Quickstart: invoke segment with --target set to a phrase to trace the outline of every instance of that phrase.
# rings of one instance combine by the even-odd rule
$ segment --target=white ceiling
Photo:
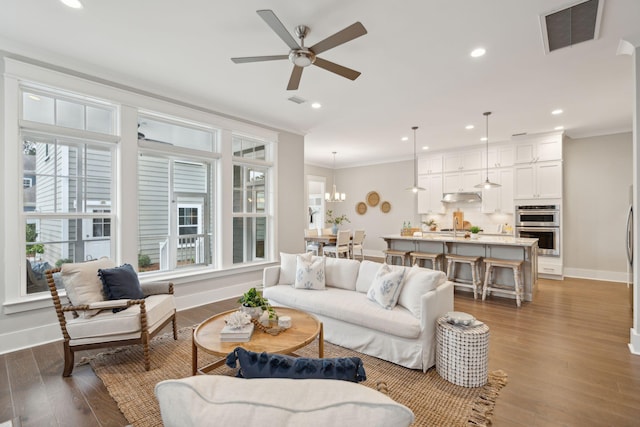
[[[308,163],[332,167],[332,151],[337,151],[337,168],[412,158],[413,150],[411,126],[419,126],[416,143],[438,149],[478,144],[485,131],[483,111],[491,111],[489,141],[508,141],[512,134],[546,132],[561,124],[572,138],[632,130],[632,56],[615,54],[620,40],[640,36],[640,0],[605,0],[599,39],[544,54],[539,14],[576,4],[577,0],[413,0],[391,1],[377,0],[253,1],[83,0],[83,10],[71,10],[56,0],[2,0],[0,19],[0,49],[105,78],[263,124],[305,134],[305,158]],[[355,82],[313,66],[304,70],[299,91],[285,91],[292,66],[287,60],[234,65],[230,57],[287,54],[288,48],[256,13],[257,9],[272,9],[289,30],[303,23],[312,29],[306,40],[307,47],[359,20],[369,34],[325,52],[319,56],[363,73]],[[476,60],[469,56],[470,50],[482,45],[488,54]],[[294,95],[310,101],[299,106],[286,99]],[[324,105],[319,111],[309,108],[312,100]],[[565,110],[559,117],[549,114],[556,107]],[[475,124],[475,130],[465,130],[466,124]],[[401,136],[411,137],[402,143]]]

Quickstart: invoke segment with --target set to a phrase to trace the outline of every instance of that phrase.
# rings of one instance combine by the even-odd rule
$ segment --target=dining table
[[[312,236],[308,236],[304,238],[305,242],[309,243],[313,242],[318,243],[318,254],[319,256],[323,254],[323,247],[326,245],[335,245],[337,241],[337,234],[324,234],[322,235]]]

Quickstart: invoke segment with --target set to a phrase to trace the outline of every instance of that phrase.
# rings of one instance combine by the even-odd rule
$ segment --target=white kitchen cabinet
[[[482,176],[482,171],[477,170],[475,171],[453,173],[447,173],[443,175],[443,193],[468,192],[479,192],[482,190],[473,187],[483,181]]]
[[[426,189],[423,191],[419,191],[417,196],[418,198],[418,214],[445,213],[445,207],[441,200],[442,200],[443,186],[442,174],[432,174],[430,175],[418,175],[418,185]]]
[[[418,174],[434,174],[442,172],[443,154],[435,154],[433,155],[423,156],[419,157],[418,162]]]
[[[482,168],[482,150],[478,149],[471,149],[467,150],[444,153],[443,164],[444,172],[453,172],[467,170],[474,170]]]
[[[501,187],[482,190],[482,202],[481,211],[484,213],[514,213],[513,168],[505,168],[503,169],[494,169],[489,171],[489,181],[501,184]]]
[[[514,199],[558,198],[562,198],[562,161],[552,161],[522,165],[518,165],[514,167],[515,178]]]
[[[492,168],[509,167],[513,166],[515,158],[515,150],[513,144],[507,144],[509,145],[490,146],[488,150],[482,153],[482,166],[485,167]],[[488,164],[487,161],[487,156],[488,158]]]
[[[515,163],[531,163],[556,160],[562,160],[562,136],[558,134],[556,135],[549,135],[536,140],[525,140],[515,142],[516,151],[515,158]]]

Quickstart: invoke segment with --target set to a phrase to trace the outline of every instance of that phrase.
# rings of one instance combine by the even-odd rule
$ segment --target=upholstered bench
[[[414,414],[409,408],[396,402],[384,394],[360,384],[340,380],[271,378],[245,379],[227,376],[207,375],[159,382],[154,389],[159,404],[164,427],[204,426],[214,424],[224,426],[246,426],[267,425],[271,426],[340,427],[364,426],[368,427],[409,426],[414,420]]]

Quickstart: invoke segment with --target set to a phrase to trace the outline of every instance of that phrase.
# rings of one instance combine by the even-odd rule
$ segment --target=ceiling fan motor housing
[[[316,55],[311,51],[305,48],[301,49],[295,49],[290,51],[289,56],[290,61],[297,66],[301,67],[305,67],[310,65],[314,63],[316,59]]]

